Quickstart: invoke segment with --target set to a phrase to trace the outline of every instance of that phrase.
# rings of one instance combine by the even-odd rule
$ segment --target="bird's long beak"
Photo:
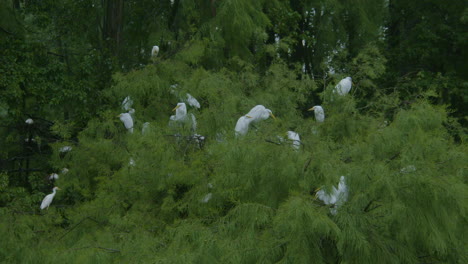
[[[121,114],[120,114],[115,117],[121,117]]]
[[[314,111],[315,109],[315,107],[311,107],[313,108],[308,109],[308,111]]]
[[[270,116],[274,119],[276,120],[276,117],[271,113],[270,112]]]
[[[57,190],[63,190],[61,188],[57,187],[56,186]]]
[[[180,105],[178,105],[171,111],[174,111],[180,107]]]
[[[248,118],[254,118],[248,115],[244,115]]]

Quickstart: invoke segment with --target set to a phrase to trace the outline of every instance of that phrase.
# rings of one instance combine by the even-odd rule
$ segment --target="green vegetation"
[[[468,97],[466,56],[468,8],[464,1],[407,1],[269,0],[153,1],[44,0],[40,1],[0,0],[0,263],[468,263],[467,114]],[[203,143],[195,141],[189,128],[169,126],[171,111],[186,92],[198,99],[202,108],[187,107],[197,117],[197,133],[206,137]],[[276,117],[255,124],[244,137],[236,137],[233,130],[238,119],[258,103],[272,110]],[[340,177],[345,175],[350,197],[334,213],[314,195],[318,188],[328,191],[338,184]],[[134,101],[134,133],[128,133],[117,115],[123,112],[121,104],[127,95]],[[340,97],[332,92],[337,82],[350,75],[354,83],[349,95]],[[281,140],[287,131],[297,131],[302,139],[299,151],[288,140]],[[49,209],[39,210],[42,200],[55,186],[60,187]],[[319,104],[325,109],[325,121],[319,124],[307,109]],[[149,56],[153,45],[161,48],[156,59]],[[49,180],[50,173],[59,173],[57,181]],[[150,122],[148,129],[142,134],[143,123]],[[66,146],[73,148],[68,153],[59,150]],[[171,86],[177,84],[178,93],[171,92]],[[34,124],[24,123],[30,117]]]

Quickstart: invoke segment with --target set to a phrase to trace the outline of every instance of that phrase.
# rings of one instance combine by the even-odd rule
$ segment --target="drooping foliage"
[[[399,51],[395,40],[419,47],[415,40],[426,33],[405,38],[393,29],[398,17],[414,6],[398,1],[248,1],[244,0],[194,1],[2,1],[0,24],[1,59],[0,86],[1,149],[0,156],[0,261],[10,263],[339,263],[466,263],[467,226],[466,131],[460,118],[462,97],[450,98],[462,95],[462,74],[430,67],[432,60],[425,60],[426,69],[409,74],[399,66],[413,67],[418,56]],[[168,121],[176,104],[184,100],[187,93],[197,98],[202,108],[187,107],[197,120],[196,136],[185,124],[174,125]],[[275,117],[250,125],[249,131],[243,138],[233,134],[237,119],[259,104],[271,109]],[[314,195],[318,188],[331,193],[343,175],[350,193],[345,202],[337,207],[326,205]],[[133,101],[134,133],[129,133],[117,116],[124,111],[120,104],[129,95]],[[460,10],[453,11],[449,5],[438,10],[447,14],[446,22],[457,33],[464,20]],[[354,84],[348,96],[338,96],[332,91],[338,80],[351,75]],[[53,186],[61,187],[48,210],[39,211],[40,202]],[[326,114],[325,122],[318,123],[307,109],[315,105],[322,105]],[[287,139],[286,131],[298,132],[302,143],[297,151]],[[410,16],[399,22],[406,32],[413,32]],[[156,58],[149,58],[152,45],[159,45],[161,51]],[[434,15],[423,5],[414,4],[425,17]],[[59,173],[59,180],[50,180],[48,174]],[[427,46],[435,49],[442,48],[438,41]],[[433,28],[418,22],[419,30]],[[418,47],[416,54],[433,51]],[[34,124],[25,124],[27,118],[33,118]],[[455,36],[463,44],[463,34]],[[457,87],[446,93],[446,87]]]

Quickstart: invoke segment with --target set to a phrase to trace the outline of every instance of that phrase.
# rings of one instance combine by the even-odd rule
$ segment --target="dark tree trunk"
[[[104,0],[104,4],[105,12],[104,19],[103,38],[112,54],[116,56],[119,54],[119,50],[122,39],[123,12],[123,0]]]
[[[14,9],[19,9],[20,7],[20,1],[18,0],[12,0],[12,5]]]

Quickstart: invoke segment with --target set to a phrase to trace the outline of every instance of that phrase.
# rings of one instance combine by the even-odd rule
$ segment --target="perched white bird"
[[[326,193],[324,190],[320,190],[316,192],[316,197],[323,201],[326,205],[333,205],[333,208],[330,209],[332,214],[336,214],[337,212],[337,208],[347,201],[348,197],[348,188],[346,185],[344,176],[341,176],[340,179],[339,186],[338,184],[338,189],[333,186],[330,194]]]
[[[133,133],[133,120],[130,114],[128,113],[122,113],[116,117],[119,117],[120,119],[123,123],[126,129],[131,133]]]
[[[153,58],[157,56],[159,52],[159,47],[157,46],[153,46],[152,48],[151,55]]]
[[[323,108],[320,106],[318,105],[313,107],[307,110],[310,111],[314,111],[316,121],[319,122],[324,122],[325,116]]]
[[[67,174],[69,171],[69,169],[67,168],[63,168],[61,171],[62,174]]]
[[[294,149],[298,150],[300,147],[301,143],[299,134],[293,131],[288,131],[287,133],[288,139],[292,141],[292,145]]]
[[[131,108],[133,104],[133,101],[130,96],[127,96],[123,101],[121,105],[122,105],[122,109],[126,111],[128,111],[133,108]]]
[[[60,190],[60,188],[56,187],[54,187],[52,193],[47,195],[43,200],[41,204],[40,209],[42,210],[49,207],[56,193],[56,190]]]
[[[140,133],[144,134],[148,131],[149,131],[150,124],[149,122],[145,122],[142,127],[142,132]]]
[[[200,108],[200,104],[193,96],[188,93],[186,95],[187,97],[186,102],[191,106],[196,108]]]
[[[72,147],[70,146],[66,146],[62,147],[58,150],[63,153],[65,152],[68,152],[72,150]]]
[[[49,180],[55,180],[59,179],[59,175],[57,173],[53,173],[49,175]]]
[[[270,109],[266,109],[263,105],[258,105],[254,107],[245,115],[248,116],[252,117],[252,122],[256,123],[257,122],[268,119],[271,116],[274,120],[275,118],[275,117]]]
[[[212,197],[212,193],[208,193],[208,194],[204,196],[204,198],[200,201],[203,203],[207,203]]]
[[[236,124],[235,129],[236,136],[243,135],[244,135],[248,132],[250,123],[254,120],[253,119],[251,116],[246,115],[239,118]]]
[[[130,158],[129,161],[129,165],[133,167],[136,165],[136,164],[133,158]]]
[[[171,116],[169,121],[171,121],[183,124],[187,124],[191,125],[191,129],[195,132],[196,130],[196,126],[197,124],[195,116],[192,114],[187,115],[187,111],[186,104],[184,103],[178,103],[176,107],[172,110],[177,112],[176,113],[176,114]]]
[[[185,102],[189,105],[191,106],[199,109],[200,108],[200,104],[197,99],[192,96],[191,94],[187,93],[186,92],[185,97],[178,88],[178,84],[174,84],[170,86],[170,93],[174,95],[181,101]]]
[[[34,123],[33,119],[29,118],[25,121],[26,124],[31,125]]]
[[[351,77],[347,77],[343,79],[336,85],[334,90],[333,91],[334,93],[338,93],[340,95],[344,95],[348,94],[351,89],[352,85],[352,79]]]

